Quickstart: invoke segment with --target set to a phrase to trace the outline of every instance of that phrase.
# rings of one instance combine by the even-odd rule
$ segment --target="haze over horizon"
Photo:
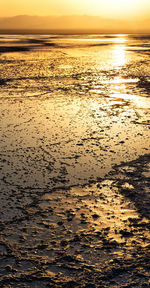
[[[0,29],[72,29],[97,29],[101,31],[105,31],[140,32],[150,32],[150,0],[75,0],[55,0],[55,2],[48,0],[21,0],[23,1],[15,0],[1,0],[0,19]]]
[[[6,30],[10,31],[15,30],[15,31],[22,30],[58,30],[56,31],[63,30],[78,30],[95,31],[111,33],[145,33],[150,33],[150,19],[136,20],[132,20],[128,21],[124,19],[114,19],[108,18],[108,19],[97,16],[84,15],[50,16],[38,16],[22,15],[18,15],[13,17],[0,17],[0,30]]]
[[[55,16],[70,15],[74,14],[77,15],[83,15],[100,16],[104,18],[124,19],[135,18],[139,18],[144,19],[150,17],[150,1],[148,0],[88,0],[56,0],[53,2],[49,0],[21,0],[23,1],[15,0],[1,0],[0,17],[7,17],[24,14],[31,15],[47,16],[48,15],[52,16],[57,15]]]

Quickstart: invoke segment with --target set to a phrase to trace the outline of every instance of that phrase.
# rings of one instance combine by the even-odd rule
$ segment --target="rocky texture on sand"
[[[147,154],[139,159],[117,166],[106,176],[104,180],[84,186],[71,187],[67,189],[63,188],[40,193],[36,193],[29,188],[21,191],[20,195],[15,189],[7,190],[7,196],[4,188],[1,198],[1,210],[2,208],[0,227],[1,232],[0,245],[1,264],[0,262],[1,287],[149,287],[150,283],[150,227],[149,210],[150,204],[149,191],[150,179],[149,175],[150,155]]]
[[[1,38],[0,45],[0,66],[1,70],[0,87],[0,231],[0,287],[7,288],[43,288],[47,287],[56,288],[115,288],[150,287],[150,158],[149,94],[150,72],[148,43],[143,46],[143,40],[125,36],[108,36],[95,40],[79,39],[41,37],[23,36],[20,40],[13,36],[8,42]]]

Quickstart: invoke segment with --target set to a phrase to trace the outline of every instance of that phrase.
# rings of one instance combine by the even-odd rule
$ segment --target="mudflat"
[[[71,35],[67,36],[51,35],[0,35],[0,44],[0,187],[0,287],[115,287],[150,287],[150,154],[150,112],[150,37],[146,35]]]

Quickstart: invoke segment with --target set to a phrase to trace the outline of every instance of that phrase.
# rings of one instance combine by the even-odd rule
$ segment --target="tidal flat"
[[[115,288],[150,287],[150,139],[150,35],[110,35],[0,35],[0,287],[41,288],[74,288]]]

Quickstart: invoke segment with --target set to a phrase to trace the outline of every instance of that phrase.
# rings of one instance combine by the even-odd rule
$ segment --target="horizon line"
[[[79,17],[97,17],[103,19],[113,20],[118,21],[143,21],[147,20],[148,21],[150,20],[149,17],[141,18],[140,16],[138,17],[128,17],[128,19],[124,18],[104,17],[100,15],[96,15],[82,14],[71,14],[55,15],[45,15],[31,14],[33,15],[27,14],[14,14],[16,15],[6,16],[0,16],[0,18],[11,18],[24,16],[29,17],[51,17],[55,18],[60,17],[76,17],[74,16]]]
[[[121,32],[110,30],[107,29],[106,31],[98,29],[0,29],[0,33],[1,35],[10,34],[18,34],[18,35],[22,34],[26,35],[31,34],[56,34],[65,35],[88,34],[101,34],[123,35],[144,35],[150,35],[150,30],[149,32],[139,31],[134,32],[128,31],[124,32],[126,31]]]

